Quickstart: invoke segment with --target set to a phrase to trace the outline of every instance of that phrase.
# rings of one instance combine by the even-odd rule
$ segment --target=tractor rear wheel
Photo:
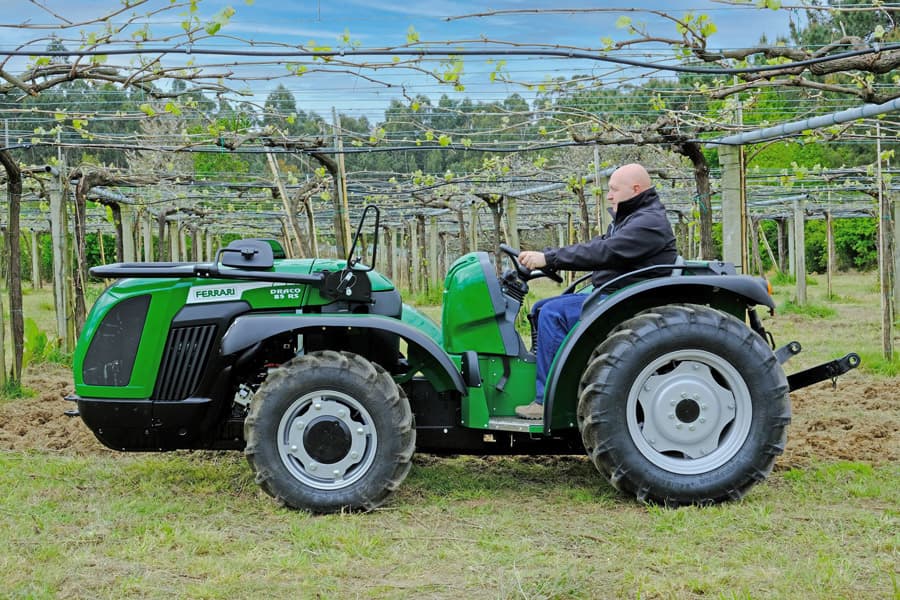
[[[646,311],[620,325],[597,349],[581,378],[577,419],[584,445],[593,462],[615,487],[644,501],[669,505],[704,504],[741,498],[753,485],[767,476],[785,445],[790,412],[787,380],[778,361],[763,339],[738,319],[708,307],[695,305],[667,305]]]
[[[382,504],[404,479],[409,471],[415,444],[415,432],[410,405],[403,391],[383,368],[358,355],[347,352],[321,351],[297,357],[271,372],[254,396],[244,427],[246,443],[245,453],[262,489],[287,506],[325,513],[347,509],[371,510]]]

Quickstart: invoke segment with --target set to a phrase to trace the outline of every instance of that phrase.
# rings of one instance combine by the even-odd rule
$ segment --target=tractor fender
[[[593,351],[615,327],[638,313],[656,306],[675,303],[708,305],[743,319],[746,308],[761,304],[774,311],[774,301],[768,293],[768,286],[763,278],[741,275],[698,275],[665,277],[646,280],[623,289],[608,297],[601,296],[602,290],[592,293],[584,303],[579,321],[566,338],[556,356],[548,376],[545,391],[546,414],[551,416],[546,434],[556,428],[575,427],[575,413],[577,409],[579,381]]]
[[[222,356],[233,356],[250,348],[260,342],[282,334],[303,334],[304,331],[330,329],[358,330],[362,335],[366,331],[376,330],[397,335],[406,341],[410,351],[415,351],[417,358],[423,361],[423,370],[428,369],[444,381],[434,382],[436,388],[454,389],[464,396],[468,392],[461,373],[446,352],[428,335],[394,318],[375,315],[334,314],[322,315],[257,314],[241,316],[235,319],[223,336],[221,350]]]

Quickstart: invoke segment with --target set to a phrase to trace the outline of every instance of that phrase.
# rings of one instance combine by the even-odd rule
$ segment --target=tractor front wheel
[[[776,456],[783,451],[790,414],[787,380],[776,358],[761,337],[736,318],[702,305],[667,305],[642,313],[619,326],[596,350],[582,378],[577,419],[585,447],[598,469],[619,489],[636,496],[639,500],[669,505],[702,504],[737,499],[771,472]]]
[[[410,468],[415,442],[412,411],[405,394],[383,368],[358,355],[346,352],[323,351],[297,357],[271,372],[254,396],[244,427],[246,443],[245,453],[262,489],[287,506],[325,513],[347,509],[371,510],[383,503],[405,478]]]

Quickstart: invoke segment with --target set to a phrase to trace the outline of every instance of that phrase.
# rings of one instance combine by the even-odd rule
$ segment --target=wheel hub
[[[352,435],[347,424],[340,420],[330,416],[325,416],[314,419],[303,431],[303,446],[311,458],[321,463],[332,464],[337,462],[347,455],[352,445]]]
[[[338,489],[351,484],[362,476],[371,464],[376,443],[374,426],[368,413],[351,398],[336,392],[305,397],[294,404],[295,408],[282,420],[279,451],[286,466],[302,481],[319,489]]]
[[[724,428],[733,420],[735,413],[734,394],[715,380],[709,367],[697,361],[684,361],[668,373],[649,377],[638,395],[638,399],[644,412],[643,436],[657,452],[678,452],[689,458],[699,458],[707,455],[717,448],[720,436]]]

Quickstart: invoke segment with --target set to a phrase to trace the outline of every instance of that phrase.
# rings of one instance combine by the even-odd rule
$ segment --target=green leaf
[[[631,25],[632,21],[631,17],[623,15],[616,20],[615,24],[616,28],[621,29],[627,28]]]
[[[147,115],[152,117],[156,114],[152,106],[148,103],[143,103],[137,108]]]
[[[424,135],[425,135],[425,139],[428,141],[432,141],[434,138],[434,132],[431,130],[427,130]]]
[[[206,33],[210,35],[215,35],[221,28],[221,24],[214,22],[208,24],[205,28]]]
[[[438,141],[440,146],[445,147],[449,146],[452,142],[452,138],[446,134],[442,134],[441,136],[440,134]]]
[[[713,22],[708,22],[701,27],[701,33],[704,37],[708,37],[713,34],[717,32],[717,27]]]
[[[406,38],[408,44],[413,44],[419,42],[420,38],[418,33],[414,27],[411,24],[408,28]]]

